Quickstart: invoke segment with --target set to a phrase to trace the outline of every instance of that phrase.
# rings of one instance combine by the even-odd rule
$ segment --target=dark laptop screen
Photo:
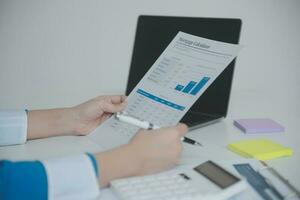
[[[192,34],[198,36],[220,41],[236,44],[238,43],[241,26],[241,20],[239,19],[198,18],[178,17],[146,16],[139,16],[132,58],[126,93],[127,96],[137,84],[174,37],[180,31]],[[228,107],[230,93],[235,59],[220,75],[210,86],[197,101],[189,111],[187,114],[192,113],[202,113],[214,116],[226,116]]]

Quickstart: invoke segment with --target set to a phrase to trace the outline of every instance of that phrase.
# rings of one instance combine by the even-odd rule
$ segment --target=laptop
[[[242,23],[240,19],[211,18],[189,17],[157,16],[141,15],[138,20],[135,39],[131,63],[126,90],[126,96],[130,93],[142,78],[163,51],[179,31],[185,32],[194,35],[210,39],[234,44],[238,44],[239,40]],[[221,120],[227,116],[229,101],[235,63],[235,58],[230,64],[217,78],[202,95],[185,115],[181,121],[189,126],[189,129],[192,130]]]

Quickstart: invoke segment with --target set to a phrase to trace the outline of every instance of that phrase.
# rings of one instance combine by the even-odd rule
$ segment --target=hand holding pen
[[[137,126],[138,127],[149,130],[155,129],[159,129],[160,127],[153,124],[147,121],[143,121],[127,115],[122,112],[119,112],[115,114],[115,118],[119,120],[120,121]],[[181,140],[189,144],[195,145],[202,146],[202,144],[198,142],[187,137],[182,137]]]

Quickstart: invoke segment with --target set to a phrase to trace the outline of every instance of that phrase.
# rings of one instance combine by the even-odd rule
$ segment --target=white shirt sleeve
[[[99,195],[100,192],[95,169],[91,160],[88,155],[83,154],[81,155],[77,155],[60,158],[50,159],[42,161],[46,171],[47,176],[48,188],[48,200],[69,200],[96,199]]]
[[[21,144],[25,143],[27,138],[27,115],[25,111],[0,111],[0,146],[6,145],[10,145]]]

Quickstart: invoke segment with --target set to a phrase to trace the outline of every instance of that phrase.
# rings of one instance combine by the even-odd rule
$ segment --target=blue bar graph
[[[190,94],[195,95],[202,89],[204,85],[208,82],[210,78],[208,77],[203,77],[200,81],[193,89],[190,93]]]
[[[182,92],[187,93],[189,93],[192,89],[192,88],[198,83],[194,81],[190,81],[185,87],[182,91]]]
[[[198,93],[210,79],[209,77],[203,77],[198,83],[194,81],[190,81],[186,86],[179,84],[174,88],[177,91],[192,95],[197,95]]]
[[[180,91],[185,87],[182,85],[177,85],[175,89],[175,90]]]

